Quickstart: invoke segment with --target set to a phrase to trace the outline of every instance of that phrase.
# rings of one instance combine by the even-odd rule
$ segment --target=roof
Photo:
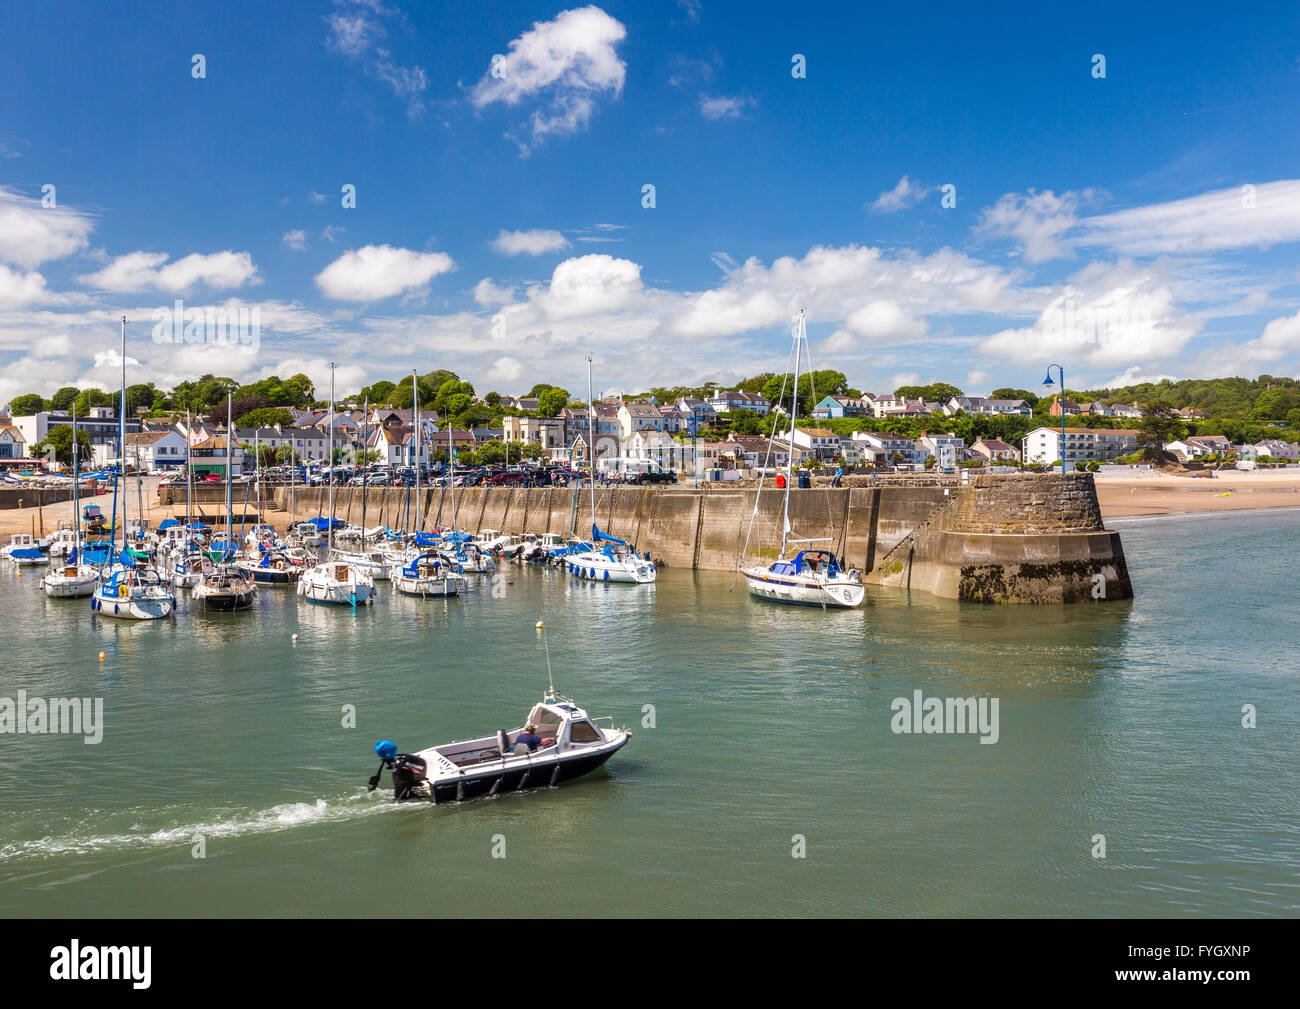
[[[125,440],[125,444],[140,446],[151,445],[170,435],[180,436],[170,429],[159,431],[150,431],[134,433],[128,433]]]
[[[981,437],[976,439],[976,444],[981,445],[995,451],[1016,451],[1013,446],[997,438],[987,438]]]

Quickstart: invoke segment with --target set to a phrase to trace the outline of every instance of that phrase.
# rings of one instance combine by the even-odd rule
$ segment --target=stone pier
[[[824,485],[790,492],[790,517],[794,535],[832,549],[868,583],[922,590],[947,598],[990,603],[1041,604],[1114,601],[1133,597],[1119,534],[1104,529],[1091,474],[976,476],[966,485],[953,477],[853,478],[853,486],[834,488]],[[603,532],[629,540],[661,566],[730,571],[744,554],[751,559],[775,559],[781,540],[783,494],[768,485],[755,509],[756,487],[713,484],[699,486],[597,488],[595,498],[596,521]],[[590,488],[470,488],[456,491],[456,526],[464,530],[590,536],[592,498]],[[447,489],[423,488],[416,503],[403,488],[375,489],[367,494],[365,523],[401,527],[409,506],[425,529],[451,524],[451,494]],[[294,513],[299,521],[325,513],[328,489],[296,489]],[[335,516],[349,522],[362,521],[360,489],[336,488]],[[287,521],[288,488],[275,488],[273,521]]]

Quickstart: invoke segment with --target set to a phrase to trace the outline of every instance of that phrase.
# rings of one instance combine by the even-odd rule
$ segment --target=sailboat
[[[91,611],[107,617],[141,620],[165,618],[174,612],[175,598],[173,591],[164,584],[157,571],[138,562],[127,548],[125,492],[126,339],[126,317],[123,315],[121,341],[122,387],[119,404],[118,463],[115,478],[112,519],[106,561],[111,567],[101,574],[102,582],[91,596]],[[119,564],[113,564],[113,546],[117,529],[117,503],[119,482],[123,489],[122,549],[118,556]]]
[[[801,548],[790,558],[787,550],[792,546],[832,541],[829,537],[820,539],[799,539],[791,536],[789,500],[791,485],[794,437],[797,413],[800,360],[806,342],[805,313],[800,310],[794,331],[794,380],[790,414],[791,425],[789,438],[791,449],[785,468],[782,542],[778,559],[767,565],[758,564],[739,567],[750,593],[758,597],[781,602],[827,607],[852,608],[862,605],[866,593],[856,570],[845,571],[834,553],[828,549]],[[751,534],[762,492],[761,479],[749,528]],[[746,549],[750,540],[747,532]]]
[[[572,554],[565,559],[569,573],[583,579],[607,582],[645,584],[656,582],[657,569],[649,559],[641,557],[632,545],[625,540],[602,533],[597,526],[595,512],[596,474],[593,389],[591,371],[591,357],[587,355],[589,395],[588,401],[590,458],[592,541],[590,549]]]
[[[253,580],[245,576],[234,563],[231,549],[234,543],[232,486],[233,470],[233,439],[235,435],[232,394],[228,393],[226,446],[227,450],[226,476],[227,518],[225,540],[228,554],[213,566],[204,565],[202,575],[193,591],[193,596],[202,608],[228,612],[251,609],[256,593],[256,586]]]
[[[329,514],[330,548],[325,561],[305,571],[299,579],[297,591],[309,601],[324,604],[357,606],[372,603],[374,591],[374,579],[370,572],[345,559],[338,559],[333,556],[334,518],[334,470],[333,446],[334,430],[335,364],[331,362],[329,417],[329,460],[331,467],[329,478]]]
[[[65,563],[47,573],[40,583],[49,598],[82,598],[93,594],[99,582],[98,572],[94,567],[82,562],[80,520],[75,521],[75,543]],[[75,401],[72,412],[72,447],[73,459],[74,519],[80,514],[79,493],[79,446],[77,440],[77,420]]]

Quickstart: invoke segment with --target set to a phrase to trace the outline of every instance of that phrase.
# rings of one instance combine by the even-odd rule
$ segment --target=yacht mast
[[[592,356],[587,355],[589,393],[588,398],[589,444],[589,460],[591,484],[591,513],[593,533],[593,550],[596,545],[594,541],[596,526],[595,498],[596,494],[596,456],[594,440],[594,404],[592,378]]]
[[[79,456],[77,438],[77,420],[75,396],[72,406],[72,441],[74,480],[74,508],[75,538],[75,547],[78,564],[81,564],[81,521],[79,499]]]
[[[420,502],[420,486],[419,482],[420,468],[420,438],[418,396],[418,371],[413,368],[413,419],[414,433],[413,437],[414,449],[414,477],[415,499],[417,514],[412,523],[414,532],[418,535],[421,515]]]
[[[367,452],[368,440],[368,395],[363,401],[362,445],[361,454],[363,483],[362,488],[362,520],[361,524],[362,530],[361,547],[364,551],[365,545],[366,513],[368,470]]]
[[[234,419],[232,415],[233,405],[233,393],[228,390],[228,404],[226,437],[227,445],[226,490],[227,518],[225,544],[225,550],[229,551],[232,540],[233,493],[232,489],[233,471],[233,453]]]
[[[804,322],[804,310],[800,309],[795,337],[795,356],[791,414],[791,424],[789,440],[789,450],[787,458],[782,541],[780,556],[785,557],[787,541],[791,528],[789,516],[789,502],[792,480],[792,469],[797,413],[800,355],[805,337]]]
[[[332,553],[334,512],[334,412],[335,376],[336,362],[330,362],[330,392],[328,412],[328,428],[329,432],[328,453],[329,473],[328,471],[329,489],[328,542],[327,540],[328,553]]]

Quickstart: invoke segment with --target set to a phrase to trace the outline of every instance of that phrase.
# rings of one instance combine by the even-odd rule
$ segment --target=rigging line
[[[737,558],[733,579],[728,591],[733,591],[738,578],[740,566],[747,554],[754,521],[757,516],[767,469],[771,459],[772,443],[775,436],[777,423],[779,419],[779,413],[775,408],[772,410],[773,418],[772,432],[768,438],[763,466],[760,470],[760,481],[755,497],[754,507],[747,530],[745,541]],[[794,352],[793,348],[788,354],[780,391],[776,405],[779,406],[783,399],[786,385],[790,372],[791,357]]]

